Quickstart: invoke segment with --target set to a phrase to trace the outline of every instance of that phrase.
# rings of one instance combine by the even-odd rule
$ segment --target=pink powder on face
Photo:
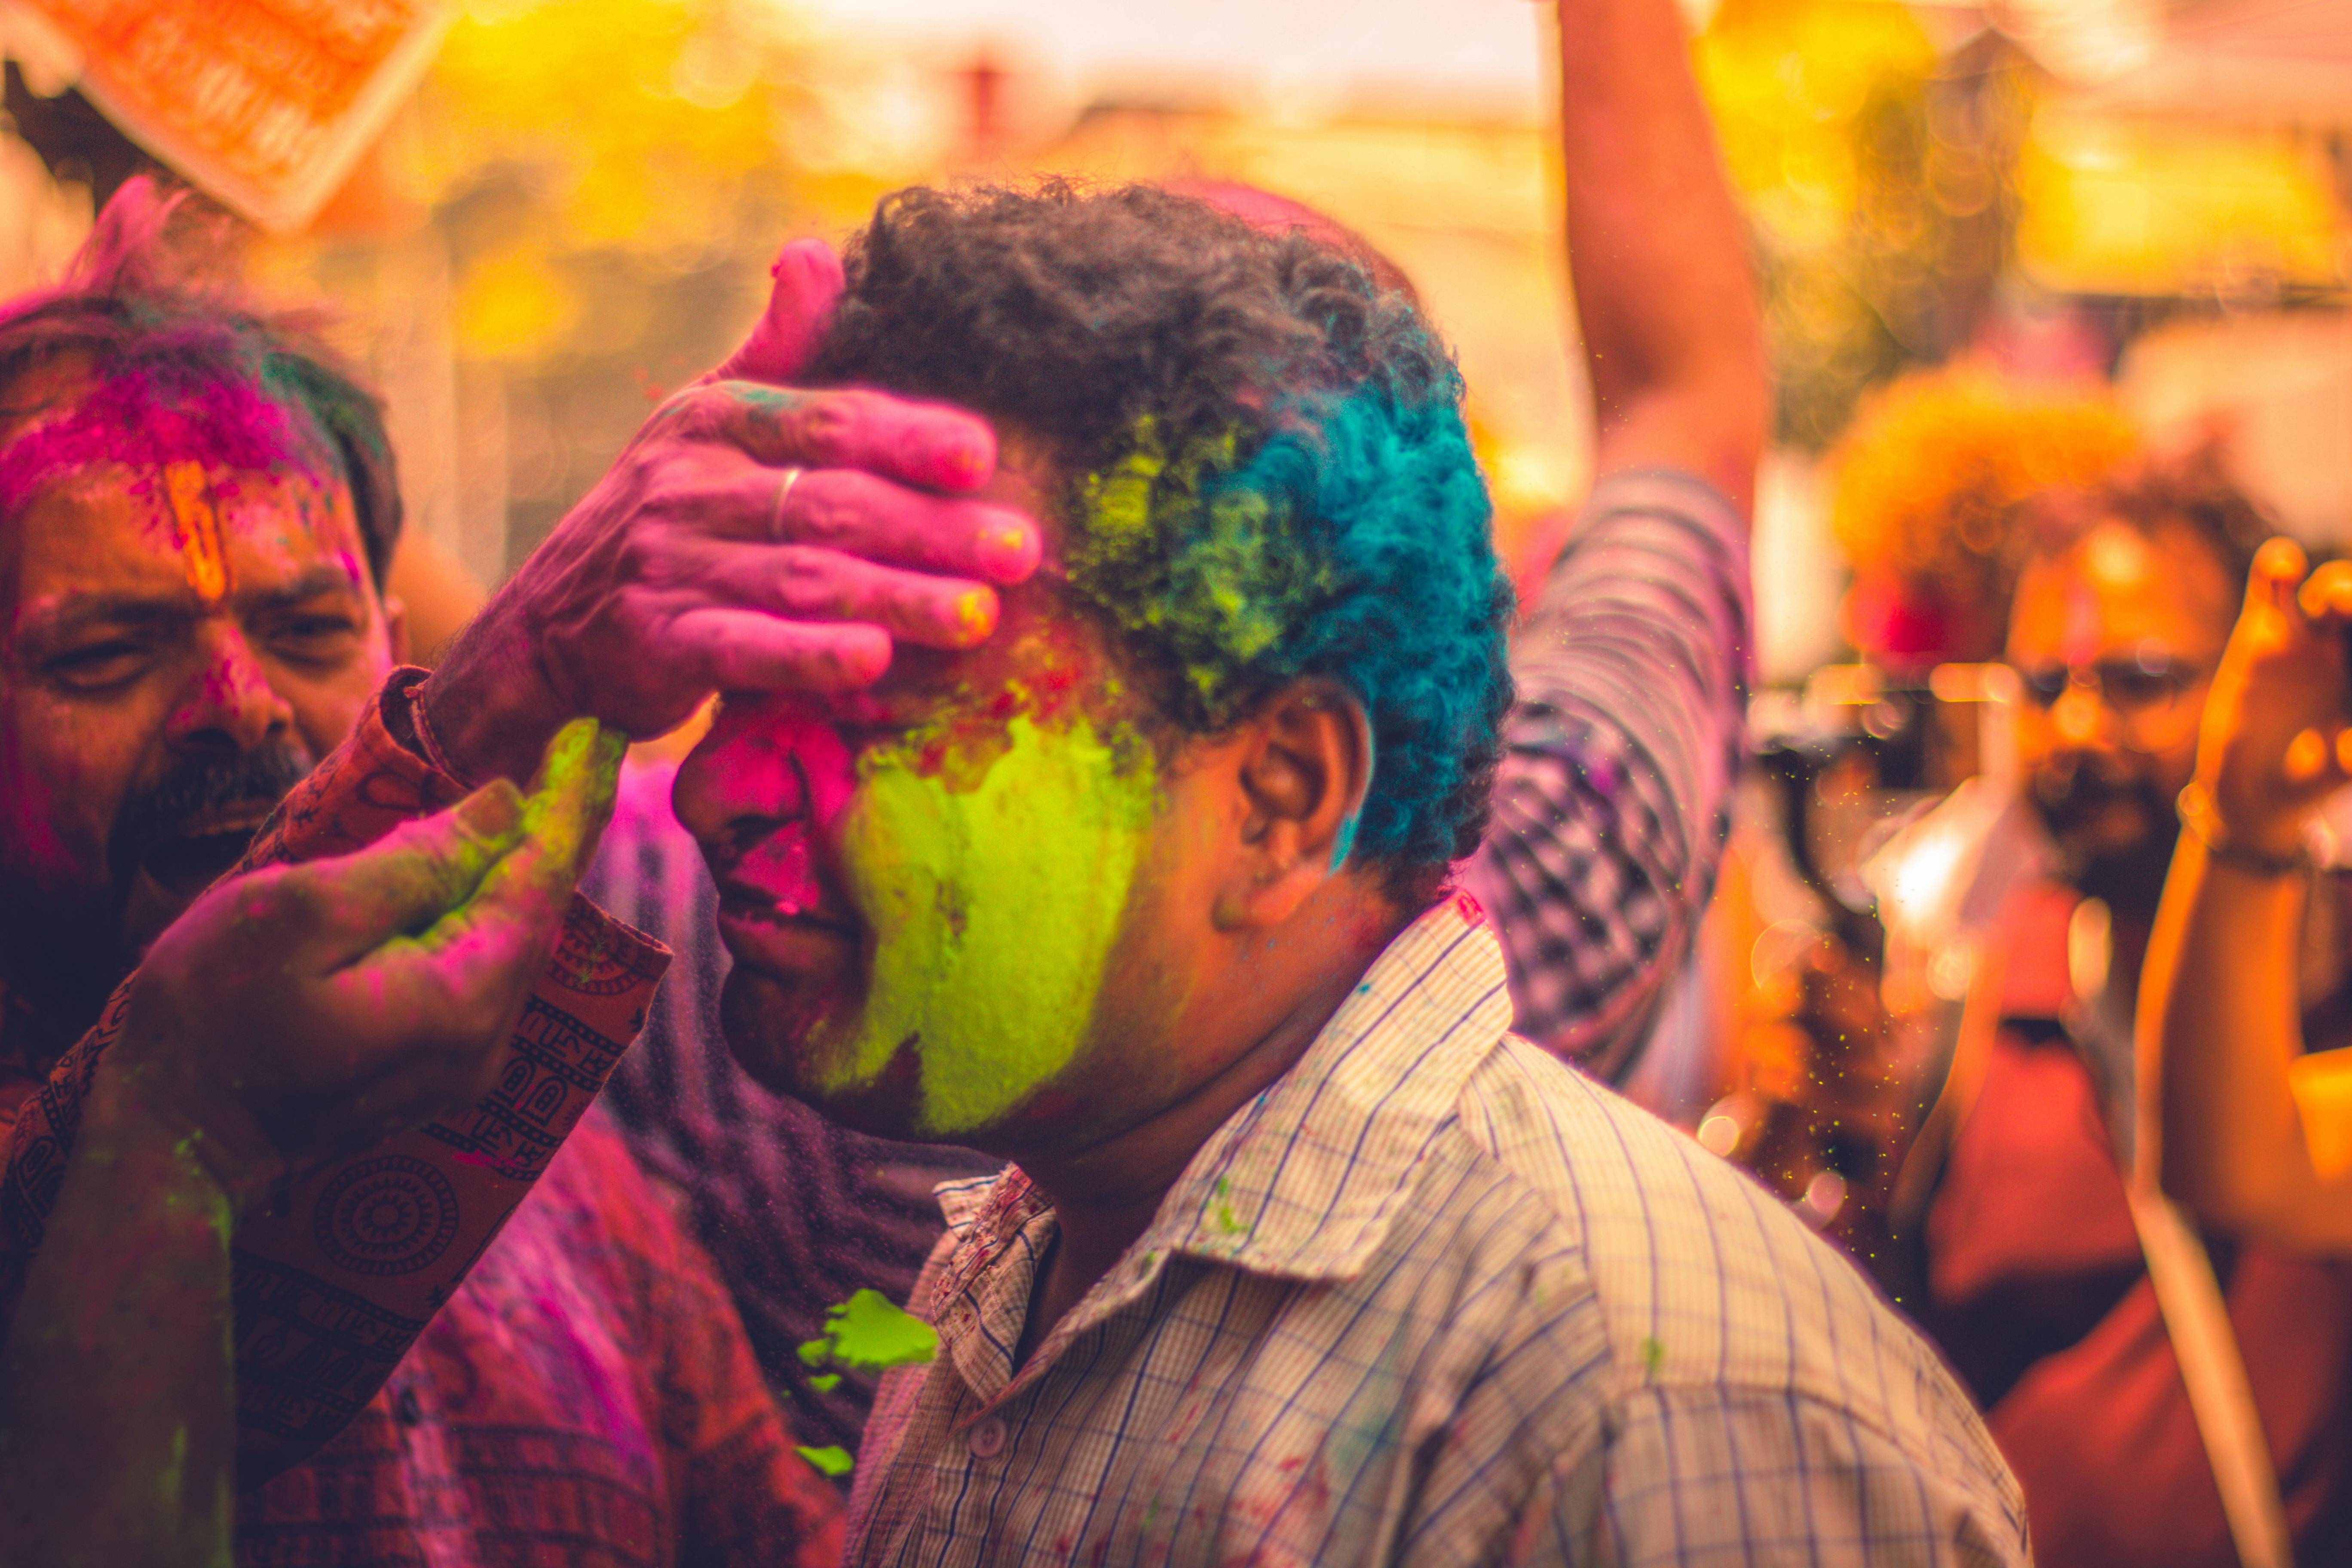
[[[2065,592],[2063,625],[2061,638],[2060,656],[2069,668],[2081,668],[2095,660],[2102,639],[2102,608],[2097,592],[2088,584],[2077,581],[2069,584]]]
[[[315,476],[322,465],[313,438],[282,405],[250,384],[213,380],[176,386],[155,367],[145,367],[102,381],[79,397],[64,414],[34,424],[0,449],[0,520],[16,514],[41,485],[78,469],[110,464],[128,467],[142,476],[134,481],[142,495],[151,493],[166,465],[185,462],[214,471],[275,472],[289,467]]]
[[[762,705],[756,719],[742,726],[740,742],[719,752],[716,761],[728,775],[721,791],[730,799],[779,821],[779,827],[745,849],[739,868],[742,875],[771,893],[785,913],[816,912],[825,902],[824,890],[812,852],[812,833],[823,831],[845,808],[856,787],[853,752],[835,725],[833,712],[820,701],[803,700]]]

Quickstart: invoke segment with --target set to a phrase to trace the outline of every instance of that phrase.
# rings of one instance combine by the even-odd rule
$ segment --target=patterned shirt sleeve
[[[359,1415],[552,1159],[631,1039],[669,959],[667,951],[575,896],[566,911],[555,946],[491,1070],[495,1087],[474,1104],[390,1138],[373,1149],[294,1173],[267,1209],[242,1220],[234,1243],[239,1464],[245,1476],[265,1479],[314,1453]],[[289,794],[256,837],[239,868],[331,858],[373,844],[404,822],[447,807],[467,792],[401,742],[391,726],[425,672],[397,671],[344,742]],[[131,981],[124,981],[99,1022],[22,1103],[0,1166],[0,1330],[13,1313],[45,1233],[100,1059],[122,1027]],[[362,1194],[396,1189],[418,1219],[389,1267],[362,1227]]]
[[[1620,1403],[1608,1442],[1557,1468],[1545,1494],[1521,1518],[1509,1560],[1517,1565],[1608,1563],[1629,1568],[1686,1568],[1719,1563],[1776,1568],[1832,1563],[1861,1568],[2022,1568],[2028,1560],[2024,1521],[2013,1495],[2003,1495],[1968,1454],[1924,1455],[1835,1405],[1792,1392],[1684,1386],[1649,1390]]]
[[[1519,1032],[1606,1080],[1621,1077],[1641,1045],[1667,982],[1686,955],[1712,889],[1728,829],[1730,797],[1742,755],[1752,624],[1746,530],[1726,500],[1688,474],[1648,471],[1612,476],[1597,488],[1513,649],[1517,703],[1508,719],[1490,830],[1461,878],[1491,913],[1506,951]]]

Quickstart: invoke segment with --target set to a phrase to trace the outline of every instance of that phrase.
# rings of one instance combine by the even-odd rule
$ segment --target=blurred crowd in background
[[[2340,5],[1906,5],[1891,0],[1732,0],[1693,16],[1698,74],[1754,228],[1776,376],[1777,437],[1759,495],[1756,750],[1733,874],[1633,1092],[1830,1215],[1875,1159],[1852,1127],[1878,1114],[1826,1086],[1871,1073],[1885,1017],[1824,1022],[1850,976],[1807,943],[1871,949],[1879,915],[1859,868],[1902,813],[2003,762],[2004,687],[1979,668],[1998,656],[2027,500],[2095,480],[2136,455],[2210,450],[2268,518],[2323,551],[2352,531],[2352,316],[2344,310],[2352,59]],[[316,213],[293,232],[256,235],[246,268],[266,289],[333,303],[336,336],[386,395],[412,523],[396,578],[426,652],[540,541],[656,403],[733,343],[759,307],[778,235],[845,233],[884,192],[914,181],[1053,173],[1239,182],[1301,199],[1359,231],[1402,268],[1459,351],[1505,552],[1527,579],[1549,561],[1587,480],[1586,421],[1555,209],[1539,5],[1225,5],[1187,20],[1038,3],[935,8],[760,0],[478,0],[457,10],[422,74]],[[35,47],[8,63],[9,133],[0,141],[0,293],[55,273],[106,196],[147,158]]]
[[[1723,878],[1695,952],[1622,1089],[1756,1174],[1859,1258],[1955,1360],[2026,1481],[2117,1429],[2044,1419],[2087,1388],[2118,1409],[2135,1384],[2129,1299],[2155,1247],[2114,1194],[2077,1182],[2084,1130],[2129,1166],[2132,1004],[2200,720],[2254,545],[2281,531],[2326,557],[2352,540],[2352,3],[2043,0],[1983,5],[1856,0],[1702,0],[1689,7],[1697,73],[1752,226],[1775,376],[1776,437],[1759,489],[1750,752]],[[428,26],[438,46],[314,211],[251,238],[246,270],[267,290],[332,301],[338,339],[386,395],[411,521],[393,577],[426,656],[550,531],[658,401],[726,353],[758,312],[780,237],[846,233],[883,193],[917,181],[1053,174],[1248,184],[1314,205],[1392,258],[1458,350],[1503,551],[1524,583],[1540,582],[1591,477],[1542,66],[1549,9],[1508,0],[1138,7],[806,0],[474,0]],[[53,276],[106,199],[149,155],[78,91],[49,33],[0,4],[9,130],[0,133],[0,296]],[[2292,1510],[2343,1492],[2342,1349],[2284,1373],[2329,1391],[2271,1436],[2327,1474],[2281,1468]],[[2323,1338],[2352,1316],[2352,1271],[2320,1264],[2279,1286]],[[2314,937],[2307,995],[2336,994],[2342,943]],[[2203,1409],[2166,1451],[2200,1468],[2217,1443]],[[2351,819],[2312,835],[2322,870],[2352,865]],[[2063,1512],[2035,1522],[2052,1561],[2072,1557]],[[2126,604],[2133,537],[2157,550]],[[2063,1037],[2073,1049],[2060,1079],[2036,1048]]]

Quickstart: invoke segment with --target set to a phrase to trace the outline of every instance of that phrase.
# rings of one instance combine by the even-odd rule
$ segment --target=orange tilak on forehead
[[[173,519],[176,540],[183,555],[184,570],[191,587],[206,602],[222,598],[229,587],[228,571],[221,525],[204,464],[184,460],[167,464],[163,470],[165,490]]]
[[[2110,631],[2110,605],[2147,592],[2158,564],[2148,540],[2125,528],[2108,522],[2098,527],[2078,544],[2072,559],[2075,569],[2065,575],[2060,656],[2072,668],[2093,662],[2105,647]]]
[[[2085,581],[2071,581],[2063,591],[2063,616],[2059,647],[2060,658],[2072,668],[2094,662],[2101,647],[2103,625],[2102,607],[2098,592]]]

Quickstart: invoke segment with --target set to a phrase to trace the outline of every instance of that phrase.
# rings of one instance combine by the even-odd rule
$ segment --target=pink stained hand
[[[623,743],[584,721],[566,727],[550,747],[539,786],[529,797],[501,778],[441,814],[408,823],[372,846],[343,857],[254,870],[212,888],[156,941],[132,983],[125,1026],[102,1068],[167,1124],[181,1129],[226,1190],[243,1198],[287,1167],[364,1148],[479,1098],[530,990],[553,949],[575,880],[613,805]]]
[[[469,779],[523,776],[553,728],[571,716],[590,715],[637,740],[675,729],[715,691],[828,691],[863,687],[887,668],[896,642],[959,649],[986,639],[997,623],[996,588],[1026,580],[1039,562],[1043,535],[1026,513],[974,498],[996,471],[996,437],[985,420],[958,408],[862,389],[789,390],[820,342],[844,285],[840,263],[822,243],[803,240],[784,248],[768,310],[735,355],[658,408],[611,468],[453,645],[425,689],[425,715],[448,760]]]

